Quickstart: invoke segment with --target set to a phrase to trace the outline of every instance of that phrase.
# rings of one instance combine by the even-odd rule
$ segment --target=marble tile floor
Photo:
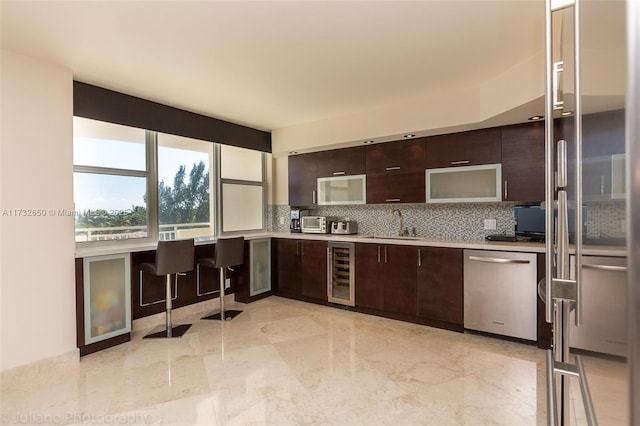
[[[471,333],[457,333],[272,296],[252,304],[234,306],[245,311],[231,322],[199,320],[201,313],[176,321],[195,323],[181,340],[141,340],[148,330],[134,331],[131,342],[69,362],[58,363],[50,368],[3,373],[1,387],[1,419],[3,424],[133,424],[212,425],[542,425],[546,424],[544,351],[531,346]],[[623,425],[627,423],[627,397],[626,366],[623,362],[591,356],[584,360],[600,425]],[[585,424],[579,403],[573,405],[574,424]],[[577,386],[572,386],[572,397],[577,398]]]

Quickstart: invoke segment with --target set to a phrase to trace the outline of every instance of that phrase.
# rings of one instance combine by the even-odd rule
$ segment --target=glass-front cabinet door
[[[353,243],[339,242],[329,242],[328,253],[329,258],[328,265],[328,275],[329,279],[328,288],[328,302],[349,306],[355,306],[355,252]]]
[[[250,240],[250,251],[251,265],[250,272],[251,276],[250,281],[250,296],[258,295],[267,292],[271,290],[271,256],[270,258],[271,249],[270,238]]]
[[[84,301],[84,313],[85,345],[91,344],[130,332],[131,328],[131,299],[130,266],[131,262],[129,253],[89,257],[83,259]]]

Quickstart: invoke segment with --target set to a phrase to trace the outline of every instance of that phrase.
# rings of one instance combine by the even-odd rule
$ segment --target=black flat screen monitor
[[[544,240],[545,236],[545,210],[540,208],[540,206],[514,206],[515,234],[518,236],[529,237],[538,240]]]
[[[514,206],[515,230],[516,236],[527,237],[539,241],[544,241],[546,232],[545,225],[546,214],[544,209],[536,205],[529,206]],[[568,230],[570,242],[574,241],[575,233],[575,209],[568,209]],[[587,211],[584,205],[582,210],[583,218],[583,228],[582,232],[583,238],[586,234],[586,221]]]

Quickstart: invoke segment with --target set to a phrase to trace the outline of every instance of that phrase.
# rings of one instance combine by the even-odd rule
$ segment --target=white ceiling
[[[49,60],[72,69],[75,79],[207,115],[267,130],[277,129],[406,101],[455,88],[473,87],[544,49],[544,0],[513,0],[495,1],[473,0],[415,1],[150,1],[29,1],[1,0],[1,34],[2,48]]]

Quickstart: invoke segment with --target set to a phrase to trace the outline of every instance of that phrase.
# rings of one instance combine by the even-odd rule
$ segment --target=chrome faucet
[[[392,209],[390,216],[392,220],[394,217],[394,213],[398,213],[399,221],[400,219],[399,227],[398,236],[402,237],[403,235],[403,218],[401,212],[397,209]]]

